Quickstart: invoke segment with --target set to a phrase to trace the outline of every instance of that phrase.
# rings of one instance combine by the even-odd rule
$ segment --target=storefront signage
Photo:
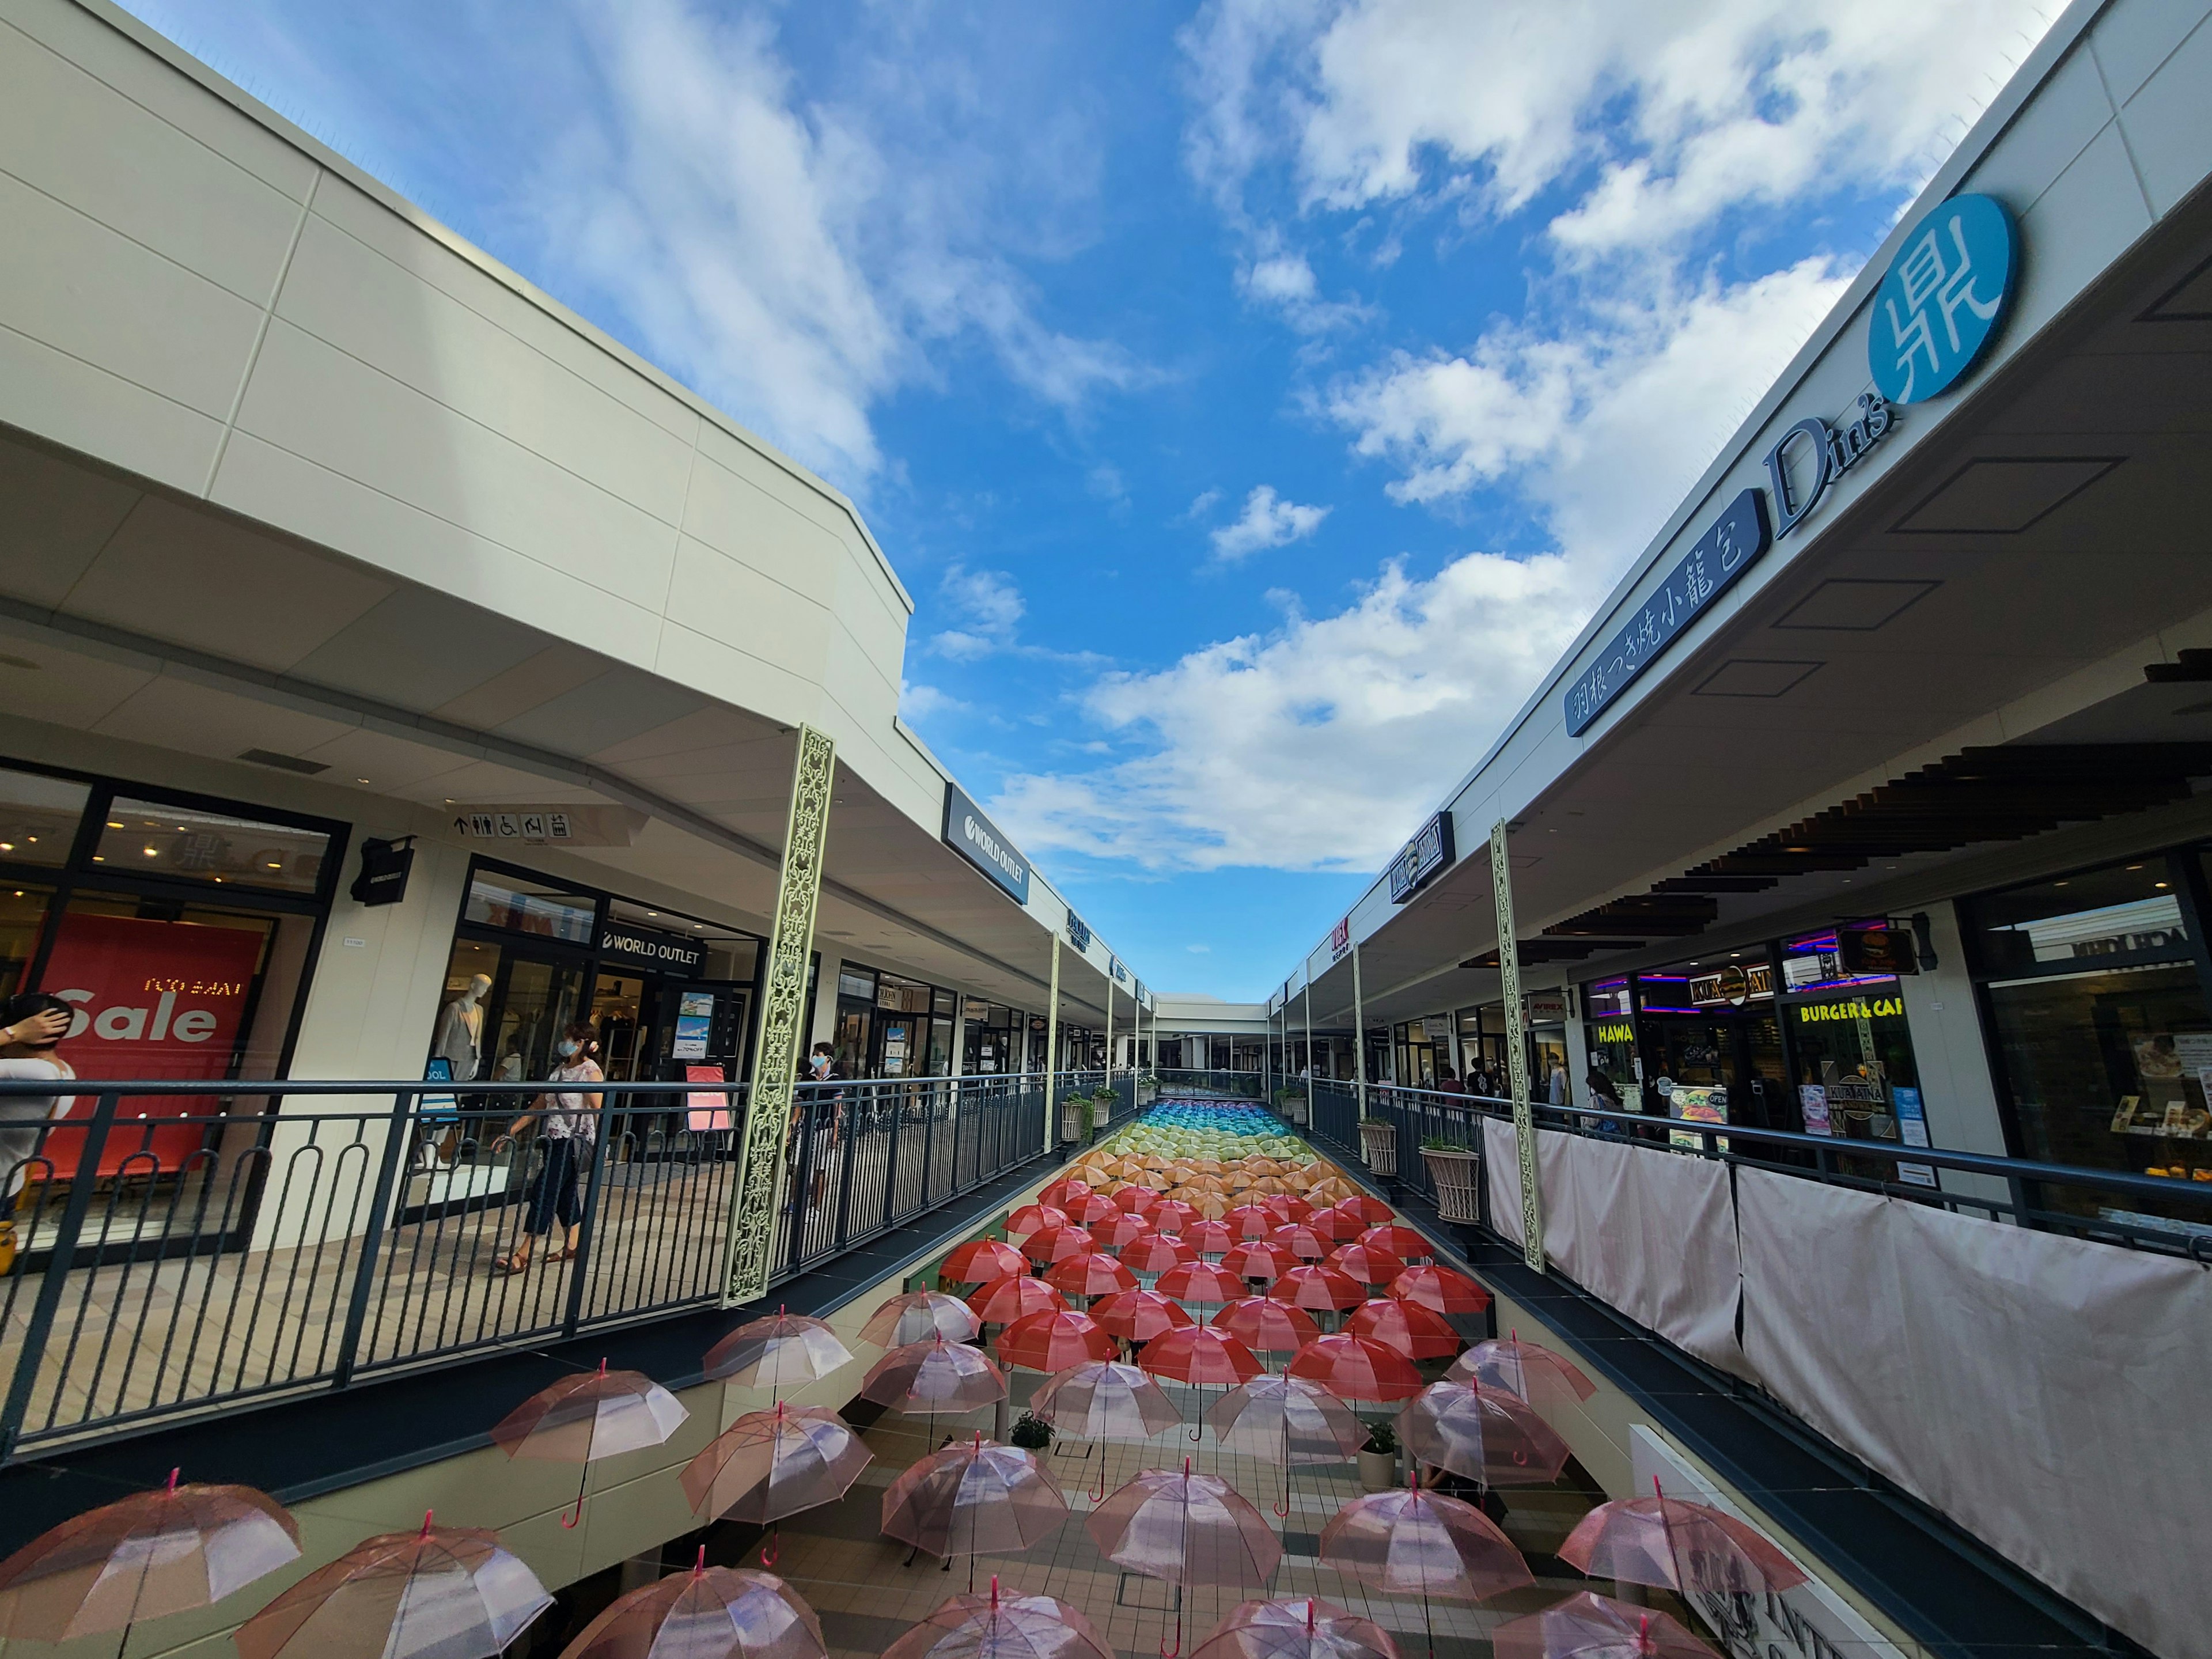
[[[1525,998],[1528,1024],[1555,1024],[1564,1023],[1567,1016],[1565,993],[1560,990],[1530,991]]]
[[[1800,1023],[1853,1022],[1865,1018],[1903,1015],[1905,1012],[1902,998],[1881,997],[1869,1000],[1859,1000],[1802,1006],[1798,1010]]]
[[[1336,924],[1329,935],[1328,945],[1333,964],[1342,958],[1351,949],[1350,919],[1348,914]]]
[[[1765,496],[1752,487],[1741,492],[1701,536],[1633,617],[1605,644],[1590,666],[1569,687],[1564,702],[1569,735],[1581,735],[1601,713],[1771,545]]]
[[[1029,896],[1030,875],[1028,860],[1018,851],[964,791],[947,781],[943,840],[1016,901],[1026,904]]]
[[[1882,397],[1899,404],[1927,400],[1949,388],[1971,369],[2000,334],[2016,284],[2020,260],[2017,229],[2004,205],[1985,195],[1963,195],[1931,209],[1908,233],[1872,301],[1868,337],[1869,368]]]
[[[1079,953],[1087,953],[1092,937],[1090,927],[1071,910],[1067,914],[1066,930],[1069,942]]]
[[[1112,960],[1111,967],[1113,978],[1118,982],[1125,984],[1128,982],[1128,976],[1124,965],[1117,957]]]
[[[1692,1004],[1704,1006],[1726,1002],[1739,1008],[1751,1000],[1771,996],[1771,970],[1766,963],[1753,963],[1747,969],[1730,963],[1714,973],[1691,975],[1687,984]]]
[[[1632,1044],[1635,1041],[1632,1024],[1628,1020],[1616,1019],[1599,1023],[1593,1030],[1592,1040],[1598,1044]]]
[[[1420,1023],[1422,1035],[1432,1045],[1449,1044],[1452,1032],[1452,1017],[1449,1015],[1425,1016]]]
[[[703,965],[707,951],[702,941],[612,922],[600,929],[597,942],[602,965],[636,968],[648,972],[696,975]]]
[[[392,840],[370,838],[364,841],[360,852],[361,870],[349,891],[356,902],[367,908],[404,902],[413,856],[412,836]],[[179,868],[186,867],[180,858],[175,861]]]
[[[1917,975],[1918,966],[1915,941],[1909,928],[1883,926],[1839,929],[1838,936],[1838,959],[1843,972],[1854,975],[1898,976]]]
[[[465,841],[483,841],[595,847],[629,847],[645,815],[617,806],[541,804],[456,806],[451,823],[454,834]]]
[[[1403,903],[1455,859],[1450,813],[1440,812],[1431,817],[1393,860],[1390,868],[1391,900],[1395,903]]]
[[[1802,420],[1786,430],[1764,459],[1774,496],[1774,536],[1778,538],[1790,532],[1814,510],[1832,486],[1861,461],[1893,427],[1895,416],[1881,396],[1867,393],[1860,396],[1855,417],[1835,428],[1816,416]]]

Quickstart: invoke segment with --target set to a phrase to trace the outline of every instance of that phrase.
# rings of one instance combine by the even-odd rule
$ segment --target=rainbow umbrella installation
[[[561,1659],[826,1659],[827,1648],[815,1612],[781,1579],[767,1572],[707,1565],[702,1545],[694,1568],[632,1590],[611,1605],[564,1650]]]
[[[592,1462],[665,1443],[689,1417],[689,1411],[665,1389],[639,1371],[608,1370],[604,1359],[598,1371],[569,1376],[529,1397],[491,1430],[491,1438],[513,1459],[526,1459],[577,1463],[581,1468],[578,1493],[570,1512],[564,1510],[560,1522],[565,1529],[580,1524]]]
[[[1281,1545],[1261,1516],[1224,1480],[1193,1473],[1188,1457],[1181,1472],[1155,1469],[1143,1471],[1095,1508],[1085,1524],[1103,1554],[1119,1565],[1176,1585],[1175,1646],[1161,1648],[1163,1659],[1174,1659],[1182,1649],[1182,1587],[1194,1584],[1265,1587],[1282,1557]]]

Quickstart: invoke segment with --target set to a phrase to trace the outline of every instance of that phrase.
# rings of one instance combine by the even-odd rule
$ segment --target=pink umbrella
[[[1282,1465],[1285,1472],[1283,1495],[1274,1511],[1282,1519],[1291,1512],[1292,1469],[1300,1463],[1341,1462],[1354,1455],[1369,1431],[1348,1407],[1317,1385],[1283,1376],[1261,1376],[1229,1390],[1206,1414],[1222,1450]]]
[[[1085,1525],[1103,1554],[1122,1567],[1176,1584],[1266,1585],[1279,1561],[1283,1549],[1263,1517],[1226,1482],[1212,1476],[1194,1474],[1188,1457],[1181,1472],[1145,1469],[1094,1509]],[[1179,1600],[1174,1650],[1162,1649],[1167,1659],[1180,1652],[1182,1626]]]
[[[1503,1389],[1534,1405],[1540,1392],[1586,1401],[1595,1393],[1595,1384],[1572,1362],[1547,1346],[1520,1341],[1516,1334],[1508,1339],[1483,1340],[1470,1346],[1445,1374],[1450,1380],[1476,1382],[1486,1388]]]
[[[604,1359],[598,1371],[569,1376],[528,1398],[491,1430],[491,1439],[514,1458],[578,1463],[583,1468],[573,1514],[563,1511],[562,1525],[570,1529],[580,1523],[592,1462],[665,1443],[689,1417],[688,1410],[666,1390],[638,1371],[609,1371]]]
[[[807,1316],[792,1316],[780,1309],[777,1314],[744,1323],[708,1351],[704,1362],[705,1376],[741,1387],[769,1386],[779,1392],[782,1384],[816,1381],[852,1361],[853,1356],[824,1321]]]
[[[1092,1361],[1073,1365],[1051,1376],[1032,1398],[1031,1413],[1074,1438],[1141,1442],[1182,1419],[1179,1413],[1149,1376],[1138,1367],[1113,1361]]]
[[[891,1350],[863,1378],[859,1395],[905,1413],[927,1413],[930,1419],[928,1436],[934,1439],[934,1416],[939,1413],[964,1413],[1006,1396],[1007,1386],[1004,1373],[986,1354],[963,1344],[949,1343],[941,1336],[927,1342],[917,1342]]]
[[[940,1291],[923,1291],[894,1296],[878,1306],[860,1334],[862,1340],[884,1348],[898,1347],[941,1336],[951,1343],[972,1340],[981,1326],[973,1310],[963,1299]]]
[[[1239,1605],[1194,1653],[1191,1659],[1399,1659],[1395,1641],[1379,1626],[1328,1602],[1310,1598],[1246,1601]]]
[[[679,1480],[693,1512],[762,1524],[842,1498],[873,1455],[836,1411],[781,1402],[773,1410],[744,1413],[686,1464]]]
[[[985,1441],[978,1432],[970,1442],[955,1443],[920,1461],[901,1474],[886,1491],[882,1504],[882,1530],[886,1535],[949,1559],[955,1554],[1019,1553],[1055,1530],[1069,1512],[1060,1490],[1030,1451]]]
[[[420,1531],[375,1535],[289,1588],[240,1629],[233,1638],[243,1659],[488,1659],[510,1645],[553,1601],[534,1573],[488,1529],[435,1528],[427,1513]]]
[[[826,1644],[814,1611],[781,1579],[765,1572],[706,1565],[703,1545],[693,1570],[661,1578],[617,1598],[563,1650],[562,1659],[826,1659]]]
[[[1627,1605],[1584,1591],[1542,1611],[1501,1624],[1491,1632],[1495,1659],[1713,1659],[1713,1650],[1664,1612]]]
[[[1429,1385],[1407,1404],[1398,1418],[1398,1433],[1411,1456],[1492,1486],[1545,1484],[1558,1479],[1571,1453],[1564,1440],[1524,1402],[1511,1395],[1443,1380]]]
[[[1584,1516],[1559,1550],[1559,1558],[1589,1576],[1672,1589],[1686,1598],[1697,1590],[1756,1596],[1803,1583],[1807,1574],[1756,1529],[1713,1507],[1665,1498],[1655,1476],[1653,1497],[1613,1501],[1598,1506]]]
[[[1319,1559],[1387,1594],[1419,1595],[1423,1603],[1425,1623],[1431,1597],[1480,1601],[1535,1582],[1519,1551],[1479,1510],[1463,1502],[1409,1485],[1406,1489],[1370,1494],[1344,1504],[1325,1528],[1320,1540]]]
[[[981,1322],[1005,1326],[1033,1313],[1065,1310],[1068,1305],[1064,1297],[1042,1279],[1025,1275],[1001,1277],[981,1286],[967,1299],[969,1306]]]
[[[957,1595],[890,1644],[881,1659],[1116,1659],[1114,1652],[1085,1616],[1073,1606],[1049,1596],[1003,1595],[997,1575],[992,1577],[988,1595]]]

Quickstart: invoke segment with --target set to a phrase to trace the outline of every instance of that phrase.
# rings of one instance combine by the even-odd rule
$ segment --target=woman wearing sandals
[[[507,1255],[495,1258],[494,1267],[507,1274],[520,1273],[529,1265],[532,1238],[547,1235],[556,1218],[565,1230],[562,1246],[548,1254],[550,1263],[568,1261],[576,1252],[581,1218],[581,1203],[577,1188],[581,1166],[594,1151],[603,1096],[573,1088],[547,1091],[509,1126],[508,1137],[519,1137],[534,1120],[544,1144],[544,1162],[531,1188],[526,1232]],[[592,1026],[578,1024],[568,1026],[556,1048],[560,1060],[552,1070],[550,1082],[570,1085],[604,1082],[604,1073],[590,1054],[598,1047]]]

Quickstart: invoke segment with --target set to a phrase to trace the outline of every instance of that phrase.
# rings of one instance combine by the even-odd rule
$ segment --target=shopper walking
[[[543,1151],[541,1165],[530,1187],[525,1235],[507,1255],[495,1259],[495,1267],[504,1273],[520,1273],[529,1265],[532,1239],[547,1236],[556,1219],[565,1229],[561,1246],[549,1254],[548,1261],[566,1261],[576,1255],[583,1210],[577,1186],[584,1164],[595,1152],[604,1097],[579,1086],[604,1081],[604,1074],[592,1055],[598,1046],[592,1026],[580,1024],[568,1025],[556,1048],[560,1060],[550,1073],[552,1083],[571,1086],[552,1090],[536,1097],[532,1111],[525,1112],[510,1125],[507,1134],[517,1139],[535,1121]]]

